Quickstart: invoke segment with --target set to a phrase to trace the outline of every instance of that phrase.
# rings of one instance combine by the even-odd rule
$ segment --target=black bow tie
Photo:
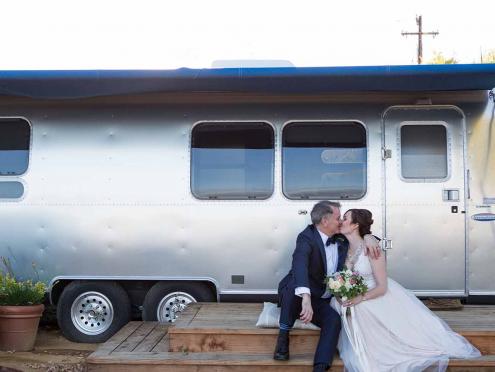
[[[328,238],[326,242],[326,246],[327,246],[331,244],[335,244],[337,241],[336,237],[334,234],[333,236]]]

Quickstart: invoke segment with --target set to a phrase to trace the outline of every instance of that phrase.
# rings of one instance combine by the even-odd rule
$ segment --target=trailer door
[[[419,106],[421,107],[392,107],[385,112],[383,123],[384,142],[383,153],[385,176],[385,233],[388,247],[387,254],[389,276],[419,295],[463,295],[465,291],[466,260],[465,245],[465,192],[464,139],[464,118],[460,110],[452,107]]]

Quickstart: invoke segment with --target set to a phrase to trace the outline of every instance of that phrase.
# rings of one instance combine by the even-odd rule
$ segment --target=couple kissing
[[[279,323],[280,328],[274,355],[275,360],[289,360],[289,335],[296,319],[316,324],[321,330],[314,358],[313,371],[324,371],[330,369],[337,348],[347,372],[420,371],[430,367],[437,367],[439,372],[447,369],[449,357],[470,358],[480,356],[480,352],[461,336],[454,332],[409,291],[387,276],[385,255],[380,251],[377,239],[371,235],[372,213],[365,209],[350,209],[341,217],[340,204],[336,202],[322,201],[315,204],[311,212],[311,224],[298,235],[289,273],[279,283],[278,292],[281,311]],[[325,284],[325,278],[346,268],[358,274],[366,281],[367,290],[364,294],[345,300],[333,296]]]

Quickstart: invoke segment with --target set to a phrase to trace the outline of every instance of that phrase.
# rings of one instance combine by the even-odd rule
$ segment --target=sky
[[[434,52],[440,52],[447,58],[453,57],[460,63],[480,62],[480,54],[495,49],[495,2],[488,0],[408,0],[328,1],[312,0],[301,1],[251,0],[183,0],[179,1],[125,0],[0,0],[1,21],[0,26],[1,43],[0,70],[77,69],[172,69],[181,67],[208,68],[217,60],[287,60],[296,66],[339,66],[416,64],[417,36],[401,36],[401,31],[417,32],[416,15],[423,15],[423,31],[439,31],[438,37],[423,36],[424,61],[431,59]]]

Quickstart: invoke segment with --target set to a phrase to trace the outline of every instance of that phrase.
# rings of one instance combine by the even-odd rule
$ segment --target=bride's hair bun
[[[371,234],[370,228],[373,223],[372,214],[369,210],[365,209],[351,209],[352,223],[357,223],[359,226],[359,233],[361,237],[367,234]]]

